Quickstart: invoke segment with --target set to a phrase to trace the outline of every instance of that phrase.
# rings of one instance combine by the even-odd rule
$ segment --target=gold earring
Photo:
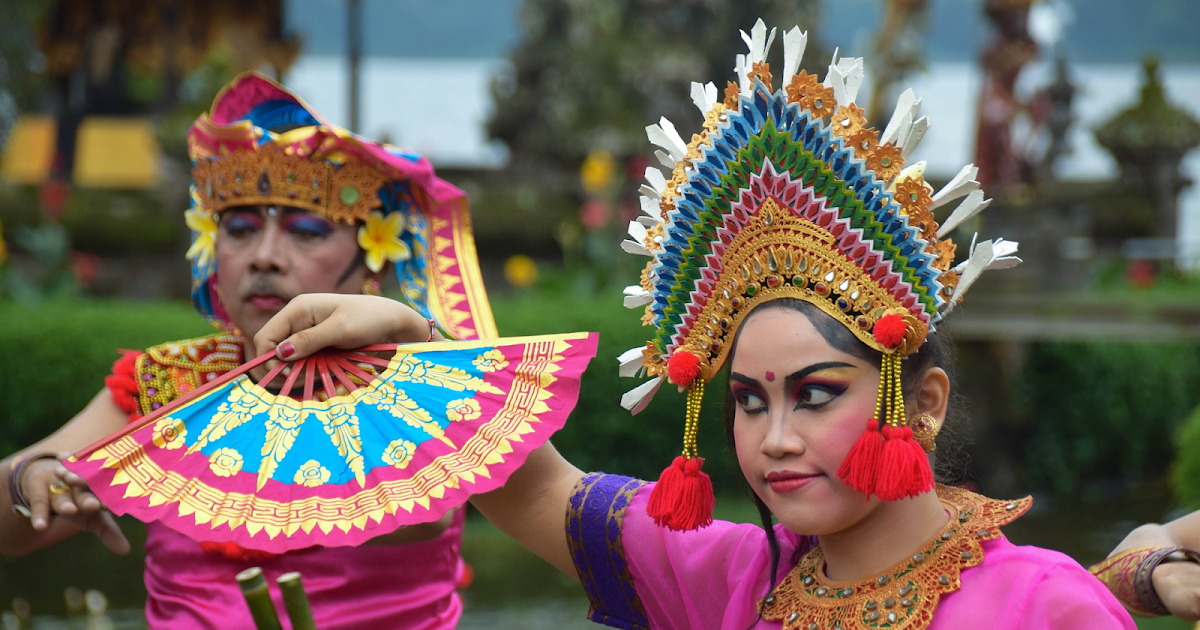
[[[935,440],[940,430],[941,426],[939,422],[932,415],[925,413],[920,413],[909,420],[909,426],[913,432],[913,437],[922,447],[925,452],[930,453],[935,451],[936,447]]]
[[[361,293],[365,295],[378,296],[382,295],[379,282],[374,279],[368,279],[363,282]]]

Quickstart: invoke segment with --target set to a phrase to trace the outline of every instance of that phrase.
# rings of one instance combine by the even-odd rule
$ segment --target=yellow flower
[[[449,420],[454,422],[461,421],[470,421],[479,418],[481,414],[481,410],[478,401],[471,399],[458,399],[448,403],[447,408],[447,416]]]
[[[616,166],[613,156],[609,152],[602,150],[593,150],[587,157],[581,166],[580,171],[581,183],[587,192],[594,194],[604,190],[612,181]]]
[[[294,482],[309,487],[316,487],[324,484],[330,479],[331,475],[330,471],[321,465],[315,460],[310,460],[299,468],[294,477]]]
[[[495,372],[503,369],[508,366],[508,362],[504,358],[500,350],[496,349],[491,349],[478,356],[473,363],[476,368],[483,372]]]
[[[217,233],[217,224],[213,216],[199,210],[192,209],[185,212],[185,221],[188,227],[196,233],[195,239],[187,252],[186,256],[189,260],[198,259],[198,264],[202,267],[206,266],[215,254],[215,241]]]
[[[402,212],[394,212],[386,217],[377,211],[370,213],[365,223],[358,231],[358,244],[366,253],[366,265],[375,273],[383,268],[384,260],[395,262],[409,259],[411,255],[409,248],[399,237],[406,221]]]
[[[210,464],[210,468],[214,474],[223,477],[229,477],[233,476],[242,470],[244,461],[242,455],[234,449],[230,448],[220,448],[212,453],[209,459]]]
[[[400,469],[406,468],[409,464],[416,450],[416,445],[412,442],[401,439],[397,439],[389,444],[386,451],[382,454],[382,460],[386,463]]]
[[[504,264],[504,274],[507,281],[514,286],[519,287],[526,287],[536,282],[538,275],[538,270],[536,262],[529,256],[521,254],[517,254],[509,257]]]
[[[183,446],[187,432],[184,424],[182,420],[169,417],[165,417],[157,421],[154,427],[152,440],[155,445],[161,448],[169,450],[177,449]]]

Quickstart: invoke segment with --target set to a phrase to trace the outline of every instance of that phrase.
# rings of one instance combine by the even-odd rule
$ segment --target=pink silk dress
[[[569,504],[567,528],[570,547],[580,577],[591,604],[590,618],[595,622],[624,629],[734,630],[780,628],[783,622],[758,619],[758,602],[767,594],[770,557],[764,531],[756,525],[721,522],[694,532],[673,532],[655,525],[645,512],[652,484],[616,475],[590,474],[577,486]],[[1083,630],[1136,629],[1130,617],[1104,586],[1068,556],[1049,550],[1014,545],[1002,537],[983,543],[984,563],[962,571],[960,590],[941,596],[930,630]],[[775,530],[781,548],[778,580],[782,580],[815,542],[776,525]]]
[[[322,630],[396,629],[417,630],[447,630],[455,627],[463,609],[456,588],[462,569],[459,552],[463,517],[460,509],[451,526],[439,537],[428,542],[393,546],[370,546],[303,550],[260,560],[236,560],[202,550],[195,541],[158,523],[147,524],[145,579],[147,593],[146,616],[150,628],[172,630],[226,630],[254,628],[249,610],[233,576],[252,565],[262,567],[284,629],[291,630],[275,580],[286,572],[299,571],[313,610],[316,626]]]

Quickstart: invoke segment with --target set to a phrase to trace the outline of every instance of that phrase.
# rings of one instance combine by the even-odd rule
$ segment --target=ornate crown
[[[355,162],[336,164],[325,161],[314,161],[281,147],[265,145],[254,149],[235,151],[196,159],[193,169],[193,178],[204,207],[218,214],[229,207],[240,205],[285,205],[319,213],[333,220],[348,223],[363,221],[383,203],[376,192],[390,179],[377,169]]]
[[[719,103],[715,84],[692,84],[692,98],[705,117],[702,131],[686,142],[666,118],[646,129],[659,161],[671,169],[670,179],[655,167],[648,168],[641,203],[644,215],[630,225],[625,251],[650,257],[639,284],[625,288],[625,306],[646,309],[642,321],[655,330],[650,342],[619,357],[624,377],[643,372],[654,378],[624,395],[622,405],[636,413],[646,406],[665,378],[690,391],[684,453],[662,479],[699,479],[694,432],[704,385],[722,368],[739,325],[758,304],[789,296],[812,303],[839,321],[865,343],[884,354],[879,421],[895,427],[903,423],[903,405],[897,387],[901,357],[918,350],[931,328],[948,312],[984,269],[1016,265],[1015,242],[973,242],[968,261],[952,266],[956,247],[947,234],[990,204],[974,179],[977,169],[968,165],[939,193],[923,181],[924,163],[904,165],[930,124],[911,90],[902,93],[896,111],[882,132],[871,127],[854,100],[864,75],[862,59],[834,59],[823,82],[798,69],[808,36],[796,28],[784,34],[783,89],[775,90],[766,55],[774,36],[759,19],[749,35],[742,33],[750,52],[737,58],[738,83],[729,82]],[[680,516],[679,498],[666,489],[650,504],[657,521],[684,530],[707,521],[707,515]],[[965,199],[939,227],[932,211],[965,195]]]

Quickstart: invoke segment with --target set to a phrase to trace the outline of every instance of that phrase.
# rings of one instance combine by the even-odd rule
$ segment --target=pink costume
[[[705,529],[680,533],[657,526],[645,512],[652,484],[616,475],[590,474],[581,481],[571,499],[568,516],[568,538],[577,569],[592,605],[590,619],[609,626],[629,629],[746,630],[750,628],[793,627],[785,622],[758,619],[758,603],[767,595],[770,558],[765,536],[760,526],[717,521]],[[1135,629],[1132,620],[1103,585],[1067,556],[1054,551],[1012,544],[1003,537],[983,542],[984,563],[962,571],[960,589],[942,596],[929,628],[936,630],[997,630],[1019,629],[1073,630]],[[778,580],[782,580],[815,542],[775,525],[781,550]]]
[[[233,577],[240,571],[251,566],[261,566],[270,585],[281,573],[300,571],[313,610],[315,622],[321,630],[403,628],[407,630],[438,630],[454,628],[462,612],[462,602],[455,589],[462,569],[460,550],[462,521],[461,510],[448,530],[432,541],[396,546],[370,546],[316,549],[293,552],[267,559],[237,560],[203,551],[197,543],[159,523],[147,524],[145,585],[147,589],[146,617],[150,628],[176,630],[216,629],[227,630],[254,627],[248,609]],[[277,589],[272,588],[272,596],[285,630],[291,630]]]

